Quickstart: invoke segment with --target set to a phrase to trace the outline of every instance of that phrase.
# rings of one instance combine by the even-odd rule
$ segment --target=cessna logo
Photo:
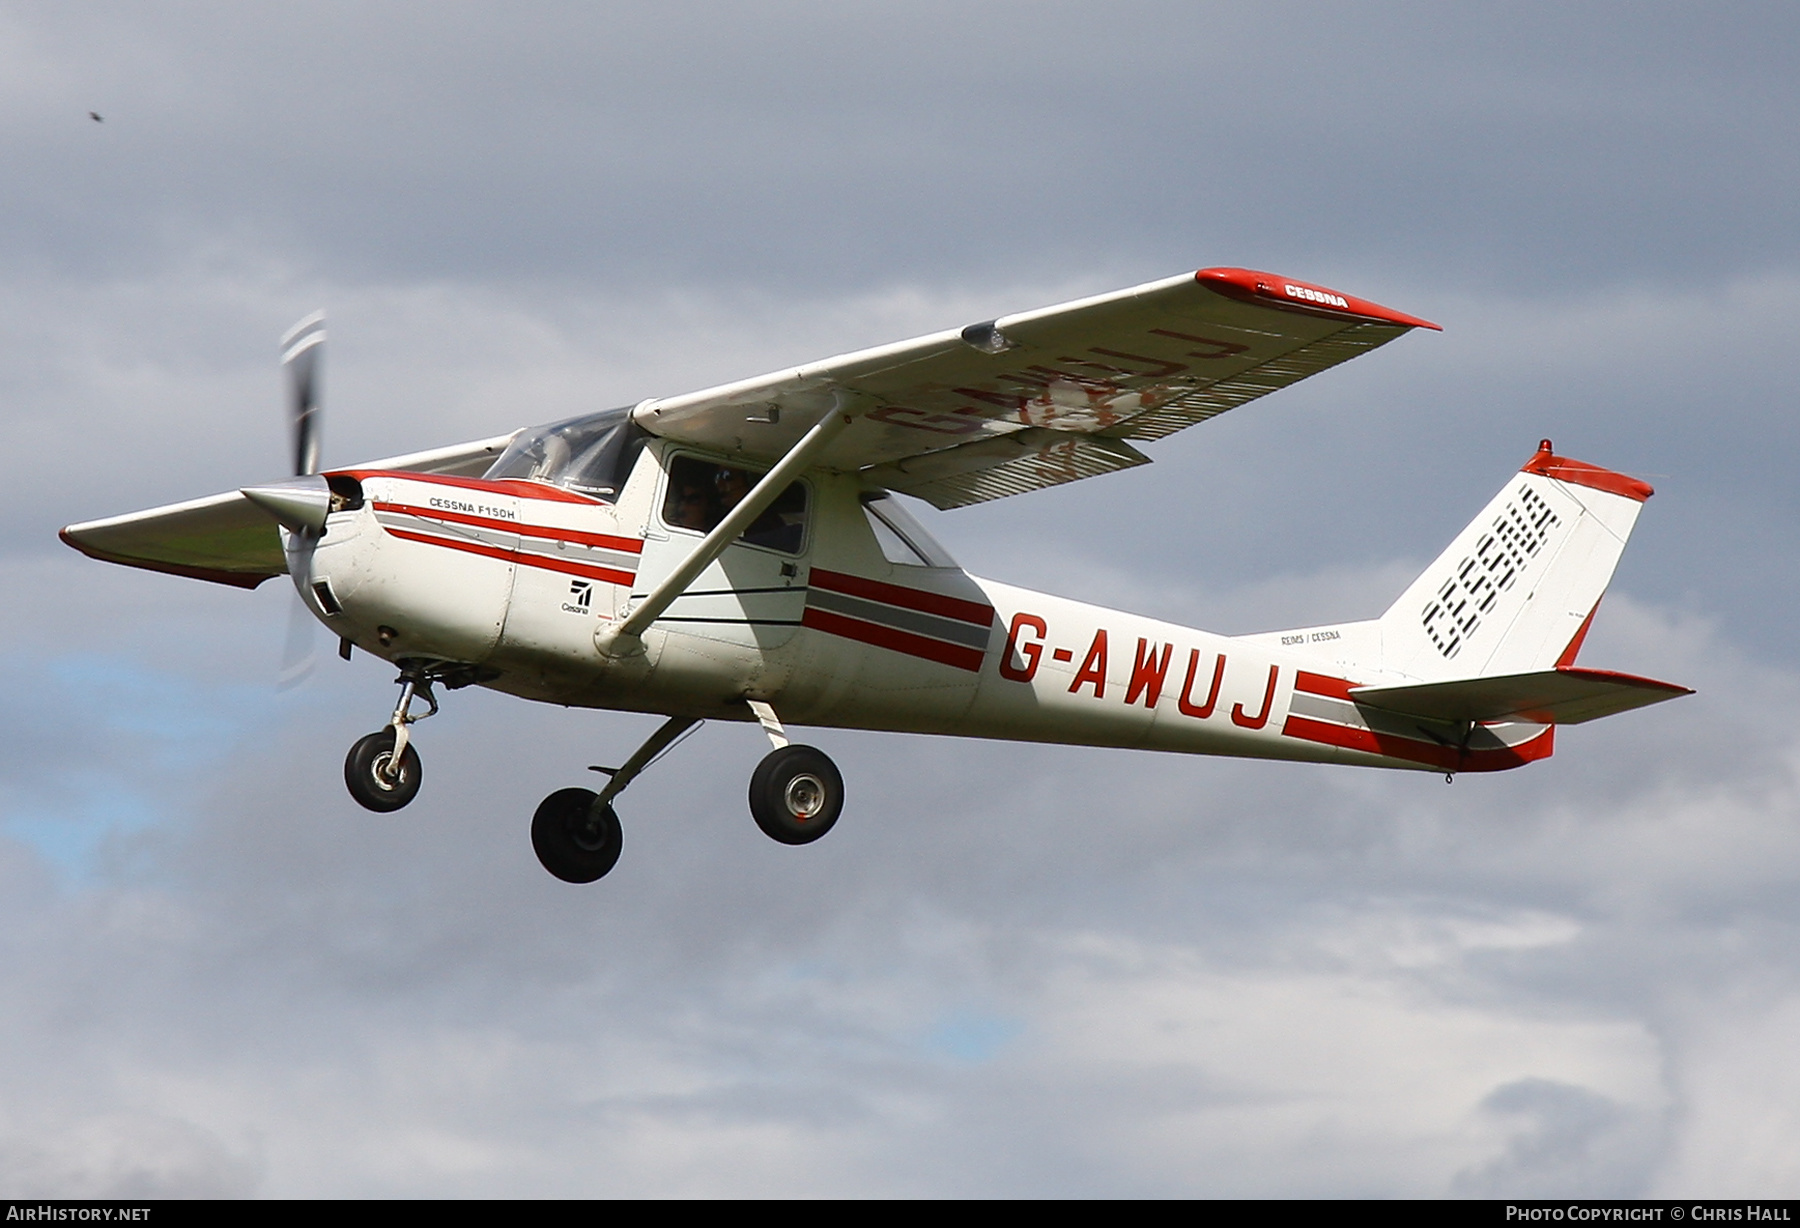
[[[1348,305],[1347,300],[1342,296],[1327,292],[1293,284],[1283,284],[1286,296],[1346,309]]]
[[[562,609],[567,612],[582,614],[590,612],[593,587],[591,580],[574,580],[569,587],[570,599],[562,604]]]

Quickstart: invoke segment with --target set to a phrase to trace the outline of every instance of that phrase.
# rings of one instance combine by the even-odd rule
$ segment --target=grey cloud
[[[135,1200],[178,1198],[244,1198],[254,1193],[262,1176],[255,1154],[230,1149],[207,1131],[183,1120],[150,1114],[113,1113],[86,1118],[57,1129],[34,1131],[32,1137],[0,1142],[0,1185],[16,1198],[52,1198],[74,1188],[100,1199]]]
[[[1643,1188],[1650,1167],[1644,1139],[1628,1137],[1655,1125],[1635,1120],[1618,1105],[1583,1088],[1540,1079],[1526,1079],[1498,1088],[1481,1102],[1483,1110],[1518,1121],[1521,1127],[1509,1143],[1505,1156],[1480,1169],[1458,1175],[1452,1188],[1470,1197],[1587,1198],[1625,1197]],[[1610,1149],[1622,1153],[1615,1159],[1602,1154]]]
[[[1569,287],[1652,267],[1662,276],[1699,282],[1792,260],[1792,232],[1777,205],[1793,191],[1795,156],[1780,137],[1796,100],[1779,48],[1794,35],[1784,7],[1737,6],[1729,23],[1681,8],[1385,8],[1114,6],[1103,20],[1084,6],[996,5],[877,10],[808,5],[758,8],[540,6],[523,20],[480,6],[369,9],[323,5],[258,14],[201,4],[144,15],[19,8],[10,19],[27,71],[7,134],[8,161],[41,169],[9,180],[7,265],[82,271],[165,268],[196,243],[231,234],[335,277],[573,277],[631,287],[738,283],[829,291],[908,271],[932,280],[1109,265],[1124,277],[1159,272],[1171,246],[1265,262],[1303,261],[1328,276],[1373,267],[1517,288]],[[107,125],[85,120],[94,95],[105,95]]]

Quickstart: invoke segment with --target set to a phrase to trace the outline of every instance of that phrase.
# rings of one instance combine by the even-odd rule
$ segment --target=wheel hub
[[[585,813],[576,816],[568,828],[571,841],[579,848],[587,852],[595,852],[600,850],[606,842],[606,830],[591,809]]]
[[[818,815],[826,804],[826,788],[820,779],[810,774],[800,774],[788,783],[784,795],[785,804],[794,818],[804,821]]]

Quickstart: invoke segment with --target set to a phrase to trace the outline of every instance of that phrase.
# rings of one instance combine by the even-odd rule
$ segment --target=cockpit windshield
[[[648,434],[631,421],[629,406],[529,429],[521,433],[484,475],[487,479],[523,479],[544,482],[610,501],[616,499]]]

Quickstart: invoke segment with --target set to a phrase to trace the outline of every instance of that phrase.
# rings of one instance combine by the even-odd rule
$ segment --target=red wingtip
[[[1643,502],[1654,494],[1654,488],[1639,479],[1585,462],[1554,455],[1550,439],[1540,440],[1539,449],[1522,468],[1521,472],[1534,474],[1619,495]]]
[[[1197,270],[1196,280],[1214,290],[1233,297],[1246,297],[1287,308],[1361,317],[1409,327],[1418,327],[1441,331],[1441,325],[1323,287],[1264,272],[1239,268],[1220,267]]]

